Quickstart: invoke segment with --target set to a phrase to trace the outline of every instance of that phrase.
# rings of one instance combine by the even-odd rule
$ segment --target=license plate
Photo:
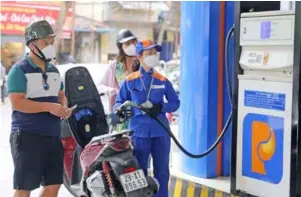
[[[120,180],[125,192],[127,193],[144,188],[148,186],[148,184],[144,174],[143,170],[137,170],[137,171],[121,175],[120,176]]]

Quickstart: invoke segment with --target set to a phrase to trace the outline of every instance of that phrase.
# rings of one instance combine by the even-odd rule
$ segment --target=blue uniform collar
[[[145,74],[153,74],[154,71],[152,67],[148,72],[145,71],[142,66],[140,66],[139,70],[142,75]]]

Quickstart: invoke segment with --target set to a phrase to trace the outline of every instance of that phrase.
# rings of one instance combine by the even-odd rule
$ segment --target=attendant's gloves
[[[154,118],[156,118],[162,111],[162,104],[160,103],[158,104],[153,104],[152,108],[149,109],[149,115]]]

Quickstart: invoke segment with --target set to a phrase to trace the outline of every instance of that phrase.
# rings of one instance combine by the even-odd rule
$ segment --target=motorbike
[[[67,71],[65,77],[65,92],[70,106],[77,105],[72,115],[68,120],[69,134],[68,129],[64,128],[62,136],[62,140],[65,151],[64,162],[65,173],[64,174],[64,184],[71,194],[78,197],[151,197],[158,191],[159,187],[158,181],[155,178],[145,175],[133,154],[133,146],[131,140],[131,135],[132,131],[126,130],[119,132],[115,131],[116,126],[122,123],[131,117],[131,110],[120,108],[121,110],[112,113],[106,118],[99,94],[87,69],[83,67],[76,67]]]

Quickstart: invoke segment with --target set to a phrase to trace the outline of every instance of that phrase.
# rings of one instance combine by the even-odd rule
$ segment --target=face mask
[[[148,67],[153,68],[157,66],[158,64],[159,66],[159,60],[157,56],[158,55],[150,55],[152,56],[148,56],[144,58],[144,62]]]
[[[50,61],[54,59],[56,55],[55,47],[52,45],[48,45],[48,46],[42,49],[41,51],[45,57],[47,61]]]
[[[126,55],[131,56],[135,56],[136,55],[135,48],[134,44],[133,44],[129,45],[129,46],[125,48],[126,47],[122,47],[122,48]]]

